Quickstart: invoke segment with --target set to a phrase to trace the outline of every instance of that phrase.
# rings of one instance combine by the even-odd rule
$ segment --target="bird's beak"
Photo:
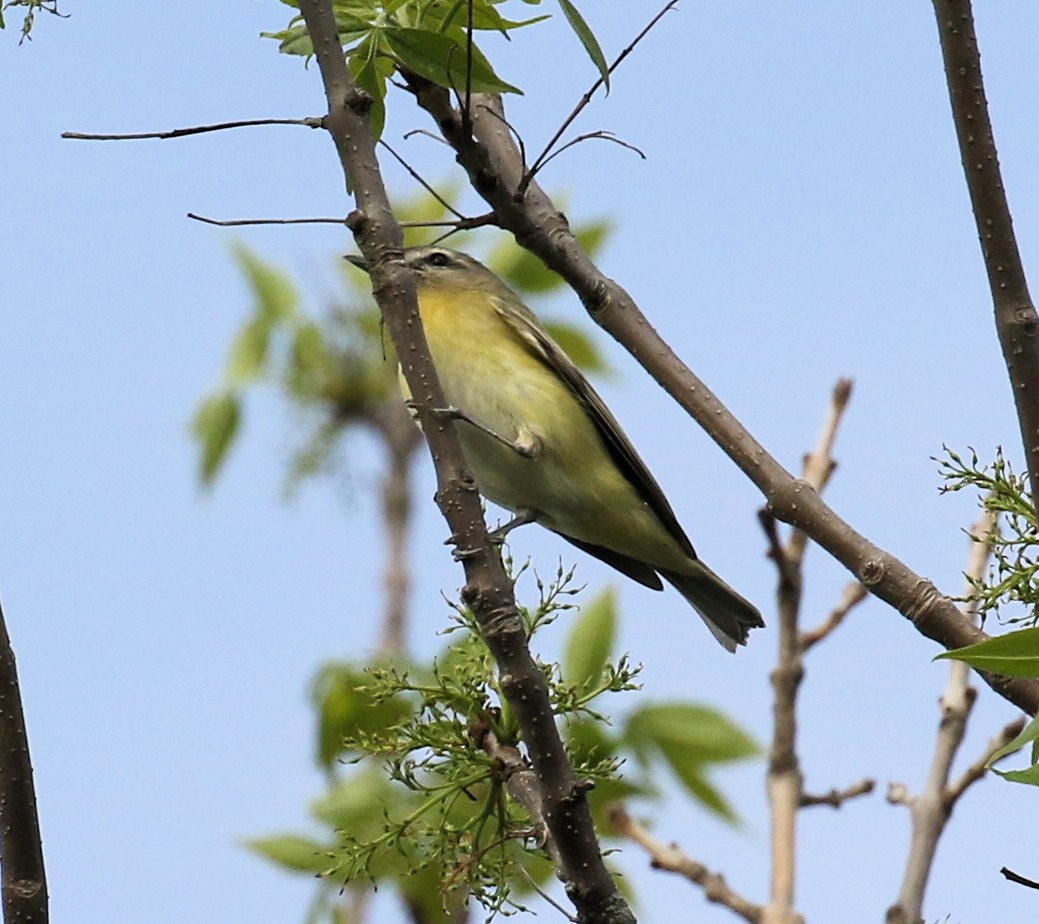
[[[356,267],[367,273],[369,272],[369,265],[367,260],[362,256],[358,254],[347,254],[343,258]]]

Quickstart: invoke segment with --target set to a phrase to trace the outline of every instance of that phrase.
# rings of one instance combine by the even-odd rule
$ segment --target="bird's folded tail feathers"
[[[737,646],[746,644],[749,630],[764,625],[760,612],[704,564],[697,560],[692,574],[684,574],[660,569],[660,574],[681,593],[703,619],[714,636],[728,651],[734,653]]]

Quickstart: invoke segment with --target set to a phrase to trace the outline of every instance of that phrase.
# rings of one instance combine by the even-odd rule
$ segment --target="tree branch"
[[[354,84],[341,47],[330,0],[300,0],[299,7],[311,38],[330,109],[323,123],[333,138],[346,177],[355,190],[357,210],[347,220],[369,265],[373,289],[398,356],[437,471],[437,502],[450,527],[467,576],[461,599],[471,608],[499,668],[500,687],[516,717],[540,786],[545,819],[561,858],[560,874],[584,924],[633,924],[634,918],[606,868],[598,847],[587,801],[570,765],[551,711],[545,677],[531,656],[509,581],[496,548],[491,545],[483,519],[476,482],[469,472],[452,423],[432,414],[429,409],[446,406],[421,326],[413,277],[403,262],[403,235],[390,209],[379,168],[369,118],[372,99]]]
[[[1012,223],[989,115],[970,0],[933,0],[953,118],[962,162],[993,301],[996,327],[1014,398],[1034,502],[1039,500],[1039,365],[1039,317],[1031,298]]]
[[[940,702],[941,716],[930,769],[923,790],[913,797],[905,786],[889,788],[888,802],[908,805],[911,822],[910,844],[902,883],[896,903],[887,910],[887,924],[917,924],[921,919],[923,899],[939,842],[956,801],[970,784],[983,776],[984,764],[975,772],[969,770],[960,782],[950,787],[949,782],[952,764],[962,743],[968,720],[976,698],[976,690],[969,685],[969,669],[965,663],[955,661],[950,663],[946,687]],[[994,512],[985,510],[971,531],[973,537],[969,546],[965,596],[974,597],[974,583],[983,576],[991,550],[989,539],[996,525]],[[970,604],[965,618],[974,619],[976,615],[974,605]],[[999,747],[1001,743],[986,751],[986,759]]]
[[[804,647],[798,626],[802,599],[802,570],[807,541],[801,530],[793,530],[786,544],[781,542],[772,516],[765,510],[759,514],[769,542],[770,554],[778,569],[777,601],[779,614],[777,664],[770,677],[773,688],[773,731],[766,782],[770,814],[771,844],[771,880],[769,901],[763,910],[762,924],[802,924],[803,918],[795,911],[797,811],[805,804],[802,773],[797,750],[797,699],[804,672]],[[838,429],[851,393],[851,380],[840,379],[833,389],[829,409],[815,448],[803,460],[803,479],[806,484],[821,492],[835,467],[832,452]]]
[[[522,156],[506,125],[500,98],[492,95],[474,95],[473,134],[463,134],[460,115],[451,103],[447,92],[412,74],[404,74],[408,87],[436,122],[477,192],[490,204],[502,227],[571,285],[594,321],[614,337],[708,434],[765,495],[768,513],[799,529],[842,564],[874,595],[900,611],[920,633],[949,649],[966,646],[987,639],[932,583],[855,531],[830,508],[810,485],[792,476],[758,442],[656,332],[624,288],[598,270],[571,231],[566,219],[535,180],[521,197],[516,190],[524,172]],[[999,694],[1032,715],[1039,711],[1039,681],[982,674],[983,679]]]
[[[44,862],[28,741],[14,653],[0,605],[0,867],[2,871],[2,901],[3,919],[6,924],[29,923],[46,924],[48,917],[48,900]]]
[[[618,834],[636,843],[646,851],[653,868],[675,873],[701,887],[708,901],[724,906],[751,924],[762,924],[764,908],[746,900],[732,889],[721,874],[711,872],[702,864],[686,855],[676,843],[667,844],[655,838],[631,817],[620,803],[612,803],[606,808],[608,820]]]
[[[68,131],[61,133],[63,139],[103,141],[118,140],[170,139],[211,132],[237,128],[273,125],[296,125],[314,128],[323,127],[323,119],[315,117],[307,117],[300,119],[272,118],[234,121],[153,132],[118,134],[99,134]]]

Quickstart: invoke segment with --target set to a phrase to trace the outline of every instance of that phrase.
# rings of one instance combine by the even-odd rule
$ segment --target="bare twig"
[[[1002,867],[1000,872],[1007,880],[1033,889],[1039,889],[1039,882],[1029,879],[1014,872],[1006,867]]]
[[[48,919],[48,901],[44,862],[29,748],[15,658],[0,605],[0,869],[2,873],[2,899],[3,920],[9,924],[20,922],[46,923]]]
[[[225,227],[276,225],[317,224],[331,224],[346,225],[348,218],[282,218],[240,219],[216,219],[190,212],[185,216],[190,219],[211,225]],[[426,221],[409,221],[399,222],[400,227],[430,228],[443,227],[458,231],[470,230],[494,223],[494,215],[488,214],[466,218]]]
[[[804,672],[803,656],[806,649],[798,626],[802,595],[802,567],[806,542],[803,533],[794,529],[785,546],[781,541],[773,518],[766,510],[758,513],[769,541],[770,555],[778,568],[777,599],[779,615],[777,664],[770,678],[774,691],[773,708],[774,722],[766,784],[769,802],[771,837],[771,881],[769,901],[763,911],[763,924],[798,924],[803,920],[795,909],[796,860],[796,816],[806,799],[797,748],[797,699]],[[835,467],[831,452],[851,389],[850,380],[840,378],[833,389],[829,409],[814,451],[804,458],[804,481],[821,491]],[[844,599],[834,612],[841,611]]]
[[[994,753],[1008,744],[1021,733],[1025,725],[1025,717],[1020,717],[1005,726],[997,735],[992,738],[977,759],[954,781],[947,786],[944,796],[947,814],[951,813],[957,802],[971,785],[979,780],[986,774],[989,763]]]
[[[642,847],[649,857],[652,868],[678,874],[701,887],[708,901],[724,906],[751,924],[760,924],[763,920],[763,908],[746,900],[732,889],[721,874],[711,872],[702,864],[686,855],[676,843],[667,844],[655,838],[641,825],[632,818],[621,803],[612,803],[606,808],[607,818],[617,834],[630,840]]]
[[[914,924],[921,919],[923,900],[939,842],[956,801],[970,784],[983,776],[984,760],[976,771],[968,770],[955,785],[949,783],[952,764],[963,740],[969,716],[976,698],[976,691],[969,683],[969,669],[965,663],[955,661],[950,664],[946,686],[940,702],[941,715],[931,764],[923,790],[913,796],[905,786],[890,786],[888,794],[888,802],[907,805],[910,813],[911,827],[910,844],[902,883],[897,901],[888,910],[886,920],[891,924]],[[983,576],[991,549],[989,539],[996,524],[992,511],[985,510],[971,531],[973,537],[969,548],[965,596],[971,599],[975,593],[973,584]],[[986,750],[985,761],[999,747],[1011,739],[1001,735],[996,745]],[[974,610],[971,604],[965,618],[974,619]]]
[[[185,217],[207,224],[222,227],[277,225],[316,224],[330,224],[345,225],[347,219],[343,217],[335,218],[270,218],[248,219],[216,219],[190,212]]]
[[[516,192],[519,198],[523,197],[537,173],[551,157],[551,153],[562,136],[580,114],[589,104],[596,91],[605,83],[604,79],[601,75],[585,93],[551,138],[541,153],[519,181]],[[612,74],[616,69],[664,16],[676,6],[678,0],[670,0],[650,21],[633,40],[618,56],[608,68],[607,74]]]
[[[813,629],[804,631],[800,635],[799,643],[802,651],[806,652],[830,635],[837,628],[852,609],[866,599],[868,595],[866,588],[858,581],[848,583],[843,591],[840,599],[825,621]]]
[[[963,167],[990,287],[997,331],[1009,376],[1025,453],[1034,503],[1039,501],[1039,403],[1034,396],[1039,390],[1039,317],[1031,298],[1013,227],[990,120],[970,0],[933,0],[953,118]]]
[[[442,206],[459,219],[465,218],[459,211],[428,182],[399,154],[384,140],[379,139],[379,145],[389,152],[406,171]]]
[[[825,805],[831,806],[836,809],[841,807],[843,803],[853,798],[873,793],[875,786],[875,781],[870,779],[864,779],[841,790],[833,789],[828,793],[816,795],[803,792],[799,803],[801,808]]]
[[[821,494],[837,464],[832,459],[832,450],[842,417],[852,394],[853,382],[850,378],[841,378],[834,386],[826,419],[820,432],[816,447],[804,460],[802,479],[816,491]],[[796,529],[793,533],[788,544],[787,555],[798,564],[803,558],[807,543],[807,536],[802,530]]]
[[[311,37],[329,108],[324,123],[335,143],[345,175],[349,177],[356,192],[357,209],[347,220],[367,261],[375,295],[396,350],[437,472],[437,502],[450,528],[464,566],[467,582],[460,595],[473,612],[498,667],[500,687],[518,723],[539,784],[545,821],[560,855],[560,874],[583,922],[590,924],[633,924],[634,917],[606,868],[598,846],[585,793],[574,774],[554,720],[545,676],[528,651],[526,635],[498,549],[491,543],[482,514],[477,485],[466,463],[452,422],[433,417],[432,409],[446,406],[421,325],[413,275],[403,262],[403,235],[393,216],[379,169],[369,116],[372,99],[357,87],[346,64],[330,0],[299,0],[299,8]]]
[[[318,117],[306,117],[301,119],[277,119],[279,118],[234,121],[154,132],[118,134],[101,134],[67,131],[60,134],[63,139],[101,141],[156,139],[170,139],[210,132],[246,127],[273,125],[294,125],[316,128],[323,128],[323,119]]]

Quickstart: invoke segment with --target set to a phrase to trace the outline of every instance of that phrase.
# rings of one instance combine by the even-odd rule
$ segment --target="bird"
[[[403,262],[413,271],[422,326],[448,408],[436,409],[455,419],[462,450],[484,497],[516,515],[497,535],[523,523],[536,522],[635,581],[654,590],[663,590],[663,580],[673,586],[702,618],[717,641],[731,653],[747,641],[749,630],[765,625],[758,610],[699,559],[662,490],[607,406],[579,369],[512,289],[497,275],[470,255],[440,245],[404,248]],[[348,255],[345,259],[367,272],[368,264],[362,256]],[[402,379],[405,400],[411,398]]]

